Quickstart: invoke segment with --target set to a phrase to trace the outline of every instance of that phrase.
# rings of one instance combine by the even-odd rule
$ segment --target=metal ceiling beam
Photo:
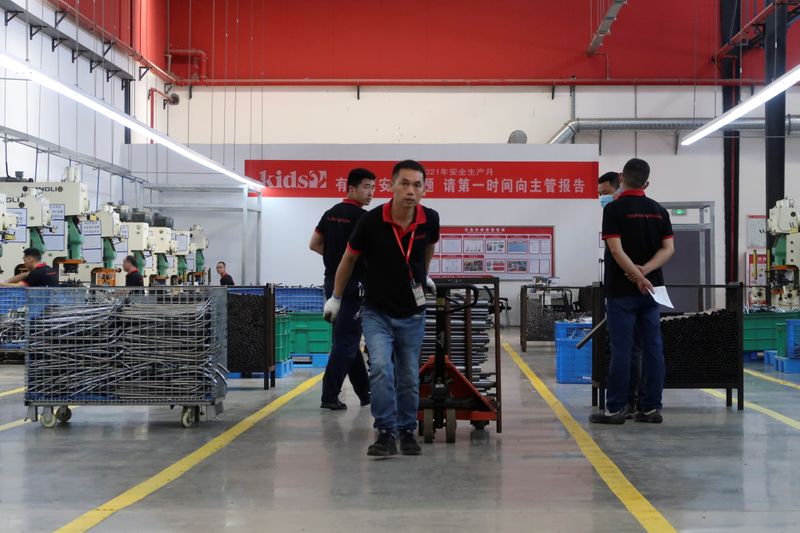
[[[586,53],[590,56],[597,54],[601,47],[605,38],[610,32],[612,24],[614,23],[620,10],[627,2],[627,0],[612,0],[607,11],[594,34]]]
[[[136,176],[128,169],[106,161],[74,151],[43,139],[0,125],[0,140],[4,142],[13,142],[33,149],[39,152],[53,155],[60,158],[85,165],[118,176],[135,183],[149,183],[144,179]]]
[[[775,15],[776,9],[782,6],[786,6],[786,16],[787,22],[790,22],[800,15],[800,0],[775,0],[769,4],[749,21],[716,52],[713,59],[715,63],[720,63],[726,58],[734,57],[730,55],[735,47],[741,47],[746,49],[750,49],[763,43],[765,28],[768,20]]]
[[[64,12],[55,11],[55,19],[50,23],[29,12],[25,12],[19,15],[19,19],[28,25],[28,33],[30,40],[39,33],[49,36],[51,40],[51,47],[54,51],[60,44],[72,50],[73,63],[78,57],[84,56],[89,62],[91,71],[98,66],[102,66],[111,75],[107,75],[107,82],[115,75],[123,81],[133,81],[134,77],[127,72],[125,68],[110,61],[106,57],[109,47],[108,42],[104,46],[104,52],[99,54],[76,40],[74,36],[67,34],[58,27],[63,17],[59,18],[59,14]],[[0,0],[0,8],[6,12],[6,26],[13,17],[8,16],[19,11],[20,6],[12,0]]]

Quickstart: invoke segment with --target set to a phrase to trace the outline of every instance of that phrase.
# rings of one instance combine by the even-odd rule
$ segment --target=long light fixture
[[[800,81],[800,64],[781,76],[745,101],[734,107],[713,120],[690,133],[681,143],[684,147],[690,145],[747,114]]]
[[[0,51],[0,67],[18,73],[23,77],[70,99],[159,144],[180,155],[213,171],[224,175],[245,185],[249,188],[259,190],[263,188],[264,184],[250,178],[238,174],[226,168],[215,161],[191,149],[185,145],[176,141],[100,100],[80,90],[66,85],[52,78],[25,62],[14,58],[4,51]]]

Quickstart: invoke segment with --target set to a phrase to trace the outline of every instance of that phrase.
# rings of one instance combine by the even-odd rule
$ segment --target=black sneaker
[[[590,423],[603,424],[610,424],[619,425],[624,424],[626,418],[626,414],[625,410],[621,410],[614,413],[611,413],[606,410],[601,412],[592,413],[589,418]]]
[[[373,445],[369,445],[367,455],[369,456],[386,457],[398,454],[396,443],[396,440],[391,430],[380,430],[377,439]]]
[[[422,450],[414,434],[414,430],[402,430],[399,432],[400,452],[404,455],[420,455]]]
[[[633,403],[628,403],[627,405],[626,403],[625,414],[625,418],[628,420],[633,419],[637,410],[636,405]]]
[[[635,416],[635,421],[640,422],[659,424],[663,422],[663,418],[658,409],[654,409],[647,411],[638,411]]]
[[[336,401],[332,402],[326,401],[322,401],[320,407],[321,409],[338,410],[342,410],[347,409],[347,405],[337,399]]]
[[[359,397],[360,401],[360,406],[369,406],[371,402],[369,393],[365,396]]]

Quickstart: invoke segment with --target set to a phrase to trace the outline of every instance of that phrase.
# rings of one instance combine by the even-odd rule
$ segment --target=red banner
[[[597,198],[596,184],[598,173],[598,162],[470,162],[420,161],[426,170],[426,197],[430,198],[563,199]],[[297,160],[245,160],[245,175],[265,184],[264,197],[341,197],[347,194],[346,178],[351,169],[361,167],[371,170],[377,177],[375,197],[391,197],[391,172],[395,161],[319,161]]]

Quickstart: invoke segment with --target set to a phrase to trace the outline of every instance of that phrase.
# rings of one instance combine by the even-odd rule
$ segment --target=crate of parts
[[[785,338],[783,348],[783,353],[781,353],[780,346],[778,348],[779,354],[777,355],[793,359],[800,358],[800,319],[791,319],[786,321],[785,328]]]
[[[326,353],[330,352],[332,336],[331,325],[322,318],[321,312],[308,313],[294,312],[289,314],[289,353],[294,354],[303,354]]]
[[[321,315],[325,301],[324,292],[323,287],[286,287],[278,286],[275,288],[276,308],[282,308],[293,313],[299,312],[306,313],[317,313]]]
[[[554,326],[554,332],[556,347],[556,378],[558,383],[591,383],[592,366],[591,365],[592,345],[591,341],[580,349],[576,348],[578,344],[592,328],[591,323],[585,322],[563,321],[555,321]]]
[[[776,352],[777,356],[786,357],[787,353],[787,322],[781,322],[776,324],[775,335],[776,333]],[[752,353],[757,353],[755,352],[749,352]]]
[[[778,348],[776,330],[777,324],[791,320],[800,319],[800,311],[780,312],[761,312],[745,313],[743,316],[743,351],[753,351],[774,350]]]

